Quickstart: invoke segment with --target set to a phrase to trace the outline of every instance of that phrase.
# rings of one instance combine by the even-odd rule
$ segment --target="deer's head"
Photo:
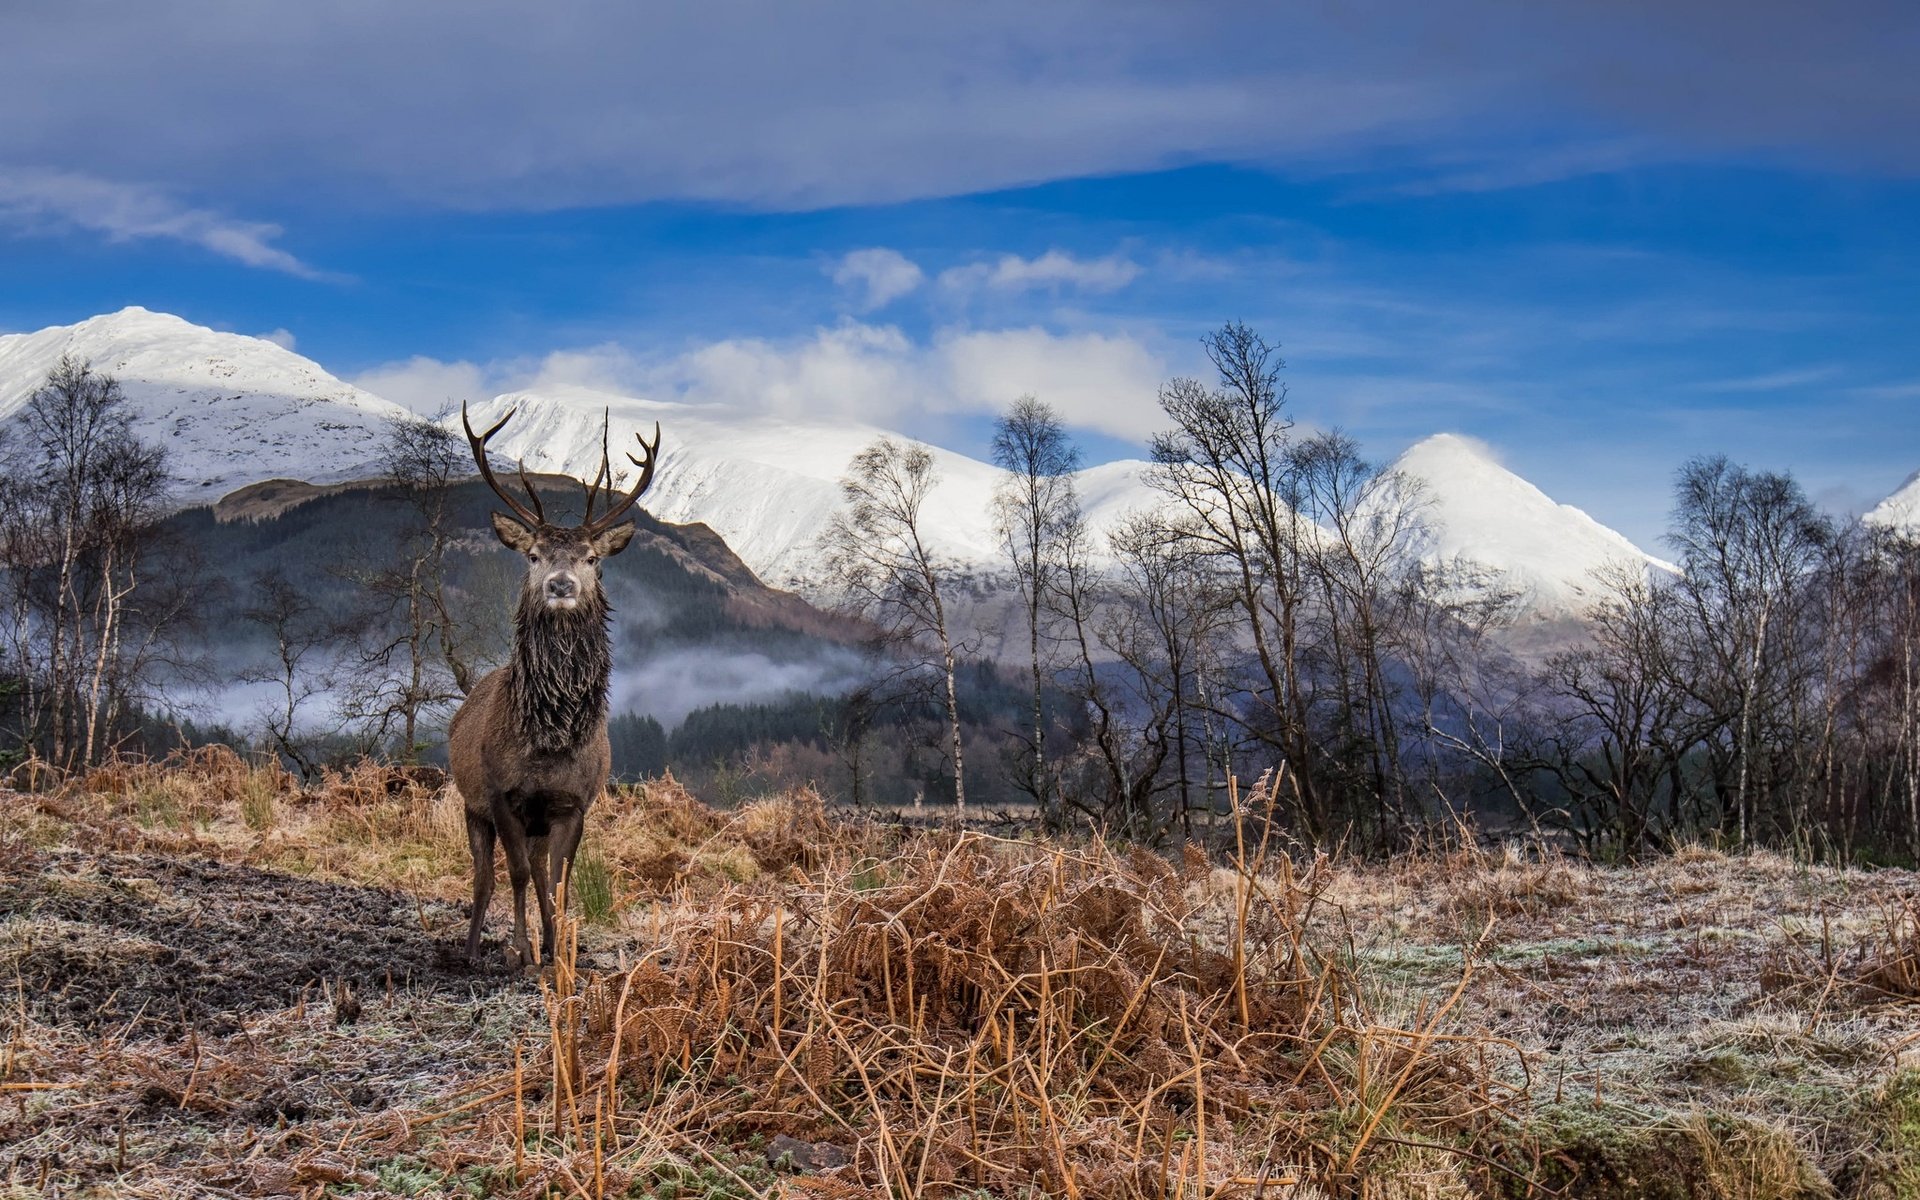
[[[594,481],[582,484],[586,494],[583,522],[575,527],[548,523],[537,492],[520,469],[519,482],[527,500],[523,503],[496,479],[487,457],[486,444],[515,415],[511,410],[483,434],[475,434],[463,403],[463,424],[478,470],[509,511],[490,514],[493,527],[502,544],[526,557],[529,569],[523,585],[522,607],[556,613],[603,609],[600,588],[600,562],[626,548],[636,532],[632,521],[617,524],[651,484],[661,437],[658,423],[652,443],[635,434],[645,458],[627,456],[640,473],[632,488],[614,499],[613,478],[603,432],[603,461]],[[605,496],[606,510],[596,518],[593,508]]]

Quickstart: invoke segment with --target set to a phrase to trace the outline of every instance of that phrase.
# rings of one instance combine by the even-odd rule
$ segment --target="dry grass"
[[[561,965],[544,976],[468,990],[316,986],[293,1008],[238,1014],[228,1031],[170,1043],[51,1022],[16,1000],[0,1053],[1,1186],[109,1195],[370,1195],[1400,1197],[1509,1196],[1890,1197],[1920,1194],[1920,1016],[1914,1003],[1920,932],[1911,873],[1858,874],[1702,849],[1632,868],[1597,868],[1525,847],[1462,844],[1377,867],[1292,860],[1259,843],[1254,819],[1224,856],[1189,849],[1175,861],[1121,847],[902,830],[846,821],[805,788],[716,811],[669,778],[610,794],[592,813]],[[74,854],[220,860],[415,896],[394,913],[418,936],[457,947],[469,881],[459,798],[430,774],[367,765],[303,790],[279,772],[206,750],[162,764],[117,764],[50,791],[0,801],[0,853],[74,902],[60,922],[22,909],[0,926],[0,955],[74,939],[151,960],[168,949],[85,923],[90,888]]]
[[[553,1051],[545,1065],[548,1141],[567,1153],[527,1168],[622,1194],[666,1155],[685,1161],[757,1137],[832,1148],[831,1194],[849,1196],[1045,1195],[1147,1197],[1284,1191],[1305,1178],[1349,1188],[1413,1143],[1457,1178],[1461,1168],[1449,1145],[1502,1117],[1517,1092],[1484,1069],[1507,1045],[1455,1033],[1448,1021],[1466,981],[1403,1026],[1380,1018],[1343,970],[1317,953],[1307,937],[1325,873],[1296,879],[1284,859],[1272,873],[1258,855],[1241,865],[1238,901],[1225,914],[1189,904],[1183,879],[1163,861],[1095,846],[1069,850],[965,834],[919,837],[875,875],[861,855],[833,849],[782,889],[729,888],[663,918],[640,959],[613,971],[577,974],[563,961],[548,992]]]
[[[1817,931],[1804,927],[1784,931],[1771,952],[1762,980],[1764,988],[1796,997],[1817,1010],[1850,1005],[1872,1006],[1920,1000],[1920,900],[1908,894],[1887,899],[1864,923],[1856,919],[1836,929],[1830,916],[1823,914]]]

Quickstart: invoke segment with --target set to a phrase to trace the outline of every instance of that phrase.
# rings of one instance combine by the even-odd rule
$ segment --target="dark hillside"
[[[686,778],[756,769],[853,792],[848,771],[862,774],[860,794],[897,802],[944,794],[939,754],[920,744],[933,713],[909,693],[849,723],[841,697],[875,674],[863,645],[864,626],[762,583],[716,533],[704,525],[673,525],[634,510],[640,533],[627,550],[606,563],[604,579],[614,610],[613,740],[616,774],[632,779],[669,768]],[[276,571],[314,606],[316,621],[346,623],[369,600],[368,578],[393,562],[421,522],[399,487],[377,481],[327,486],[275,479],[240,489],[212,505],[185,510],[167,520],[167,534],[199,557],[216,577],[202,622],[220,674],[231,680],[275,656],[271,631],[247,613],[258,604],[260,576]],[[456,532],[446,571],[448,601],[478,670],[499,665],[509,646],[509,616],[524,563],[498,543],[487,521],[498,499],[477,479],[454,487],[449,510]],[[990,666],[969,666],[966,722],[988,741],[1017,723],[1024,701]],[[563,476],[534,476],[550,519],[576,521],[582,497],[579,484]],[[216,720],[245,734],[258,722],[252,695],[233,692],[214,700]],[[337,660],[354,652],[344,633],[320,656]],[[846,748],[849,734],[876,743],[855,753]],[[432,760],[440,753],[436,734],[423,751]],[[996,750],[983,752],[983,765],[996,764]]]

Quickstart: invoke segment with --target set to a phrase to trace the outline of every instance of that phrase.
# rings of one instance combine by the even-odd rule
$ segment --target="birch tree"
[[[1049,829],[1058,827],[1061,813],[1046,754],[1045,672],[1041,647],[1043,611],[1062,571],[1063,549],[1082,520],[1073,478],[1081,458],[1054,409],[1030,395],[1019,398],[996,421],[991,457],[1007,474],[996,490],[993,505],[995,530],[1010,561],[1026,619],[1032,695],[1032,728],[1025,784]]]
[[[925,509],[939,476],[931,453],[925,446],[882,436],[854,456],[839,483],[844,505],[831,522],[822,540],[829,577],[842,592],[849,608],[873,623],[896,652],[908,657],[925,652],[937,666],[942,687],[956,810],[965,814],[964,751],[956,681],[957,649],[941,587],[947,564],[927,539],[924,523]]]
[[[149,660],[155,626],[141,623],[135,607],[147,541],[157,523],[167,478],[164,450],[142,444],[132,431],[132,416],[118,382],[68,356],[59,362],[14,418],[0,447],[11,494],[0,510],[0,546],[9,583],[10,647],[23,696],[23,742],[42,747],[61,765],[90,762],[104,751],[139,671]]]

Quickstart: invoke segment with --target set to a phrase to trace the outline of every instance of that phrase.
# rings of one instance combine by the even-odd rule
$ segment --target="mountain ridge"
[[[63,356],[72,356],[117,379],[131,407],[135,432],[144,441],[168,448],[170,470],[181,480],[172,492],[179,503],[198,502],[274,476],[293,475],[313,483],[344,482],[374,464],[387,421],[409,414],[405,408],[338,379],[312,361],[265,339],[211,330],[172,315],[132,306],[74,324],[0,336],[0,422],[16,414]]]
[[[136,433],[170,450],[170,468],[183,478],[173,496],[181,504],[225,503],[228,513],[262,505],[294,503],[325,488],[377,475],[386,422],[413,412],[337,378],[312,361],[267,340],[210,330],[169,314],[131,307],[74,324],[0,337],[0,422],[15,413],[63,353],[82,357],[119,379],[134,409]],[[659,420],[665,428],[662,463],[646,508],[664,522],[708,529],[761,580],[779,589],[820,590],[818,538],[840,504],[838,481],[852,455],[880,435],[917,441],[861,422],[783,417],[557,385],[504,393],[471,405],[477,429],[515,412],[490,447],[506,461],[524,458],[530,471],[582,477],[599,467],[602,412],[611,412],[616,463],[620,443]],[[1419,549],[1429,560],[1467,558],[1507,573],[1549,618],[1576,612],[1596,595],[1590,572],[1611,561],[1668,566],[1576,507],[1557,503],[1469,438],[1443,432],[1408,447],[1391,466],[1424,484],[1432,520]],[[1002,474],[991,464],[921,441],[933,453],[940,480],[926,508],[931,538],[945,556],[971,572],[994,574],[1003,569],[989,503]],[[1165,502],[1143,477],[1150,464],[1129,458],[1085,468],[1075,479],[1094,541],[1129,514]],[[273,500],[258,489],[278,481]]]
[[[1655,557],[1578,507],[1555,501],[1535,485],[1503,465],[1483,443],[1461,434],[1442,432],[1420,440],[1394,459],[1390,468],[1422,482],[1427,521],[1418,538],[1422,558],[1437,564],[1462,558],[1499,571],[1530,597],[1529,610],[1552,617],[1577,615],[1600,596],[1603,587],[1596,574],[1620,564],[1635,570],[1676,571],[1673,565]]]
[[[1920,534],[1920,470],[1916,470],[1898,487],[1862,517],[1866,523]]]

